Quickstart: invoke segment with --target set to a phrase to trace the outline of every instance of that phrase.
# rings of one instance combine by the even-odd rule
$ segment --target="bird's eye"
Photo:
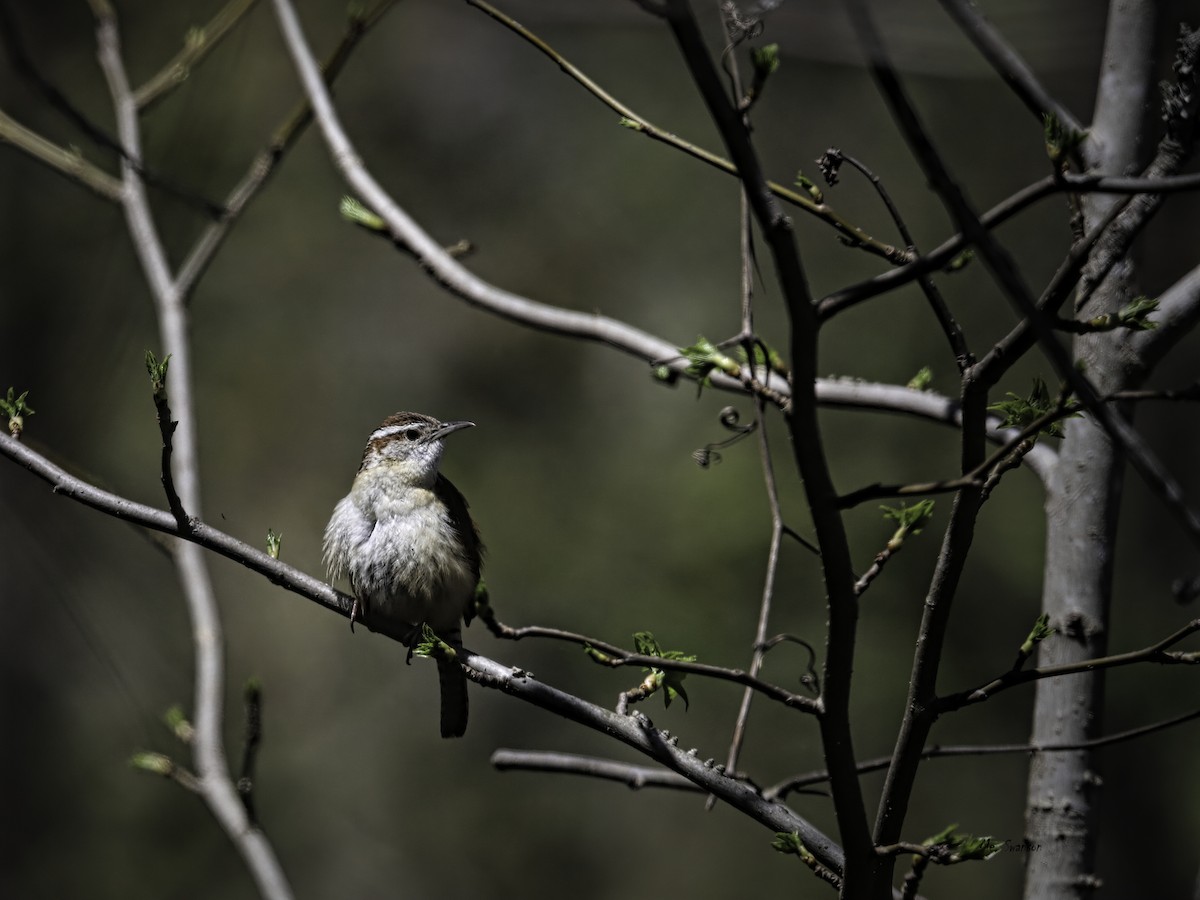
[[[416,441],[421,435],[421,431],[416,428],[409,428],[404,433],[405,438],[409,441]]]

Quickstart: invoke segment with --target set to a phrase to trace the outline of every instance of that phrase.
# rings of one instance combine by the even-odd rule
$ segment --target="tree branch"
[[[640,751],[773,831],[798,832],[820,862],[840,873],[845,860],[839,847],[808,822],[780,803],[764,801],[752,785],[727,775],[692,754],[679,750],[668,736],[653,727],[644,714],[620,715],[534,680],[526,671],[512,668],[465,649],[457,656],[470,678],[485,687],[498,690],[576,722]],[[182,531],[170,512],[149,507],[100,489],[70,475],[22,443],[0,433],[0,452],[52,486],[54,492],[121,520],[181,538],[186,543],[207,549],[241,564],[278,585],[349,619],[354,599],[254,547],[197,520],[189,531]],[[379,633],[403,643],[407,630],[376,623]],[[261,833],[247,824],[246,837],[261,840]]]
[[[1028,65],[970,0],[939,0],[944,9],[1018,98],[1042,122],[1046,116],[1052,116],[1071,131],[1082,132],[1084,128],[1067,109],[1050,96]]]
[[[663,143],[730,175],[738,176],[738,168],[734,163],[652,124],[610,94],[529,29],[483,0],[468,0],[468,4],[478,9],[529,43],[557,64],[560,69],[610,109],[621,117],[621,124],[653,140]],[[841,216],[831,207],[775,182],[765,181],[766,188],[777,197],[825,222],[838,232],[849,246],[860,247],[897,265],[909,262],[914,256],[905,250],[877,240]]]
[[[1085,672],[1100,671],[1144,662],[1190,665],[1200,663],[1200,655],[1193,653],[1167,653],[1168,648],[1200,630],[1200,619],[1195,619],[1159,642],[1137,651],[1030,669],[1011,670],[979,687],[938,698],[937,704],[940,712],[952,711],[976,703],[982,702],[1011,687],[1038,680]]]
[[[122,151],[122,205],[135,250],[154,299],[164,352],[171,358],[172,388],[181,427],[173,437],[173,453],[163,453],[173,464],[173,482],[183,507],[200,516],[199,476],[196,443],[197,420],[192,392],[186,309],[173,277],[147,199],[140,169],[142,155],[138,112],[123,63],[115,14],[107,0],[91,0],[95,18],[99,61],[112,96]],[[222,743],[224,668],[221,623],[206,562],[199,548],[189,541],[176,542],[172,552],[187,605],[195,651],[195,736],[191,746],[203,799],[241,855],[264,898],[288,900],[293,894],[265,833],[252,825],[230,774]]]
[[[134,92],[134,100],[139,110],[144,112],[189,78],[192,68],[204,59],[253,7],[257,0],[230,0],[206,26],[189,29],[183,48],[157,73]]]
[[[77,150],[62,148],[33,131],[23,126],[0,110],[0,143],[8,143],[68,178],[84,186],[104,199],[117,202],[121,200],[123,188],[120,181],[83,157]]]
[[[575,754],[534,751],[520,751],[501,748],[494,751],[490,760],[493,766],[500,771],[512,770],[559,774],[573,774],[619,782],[634,790],[646,787],[661,787],[695,792],[700,790],[699,786],[683,776],[660,767],[639,766],[612,760]]]

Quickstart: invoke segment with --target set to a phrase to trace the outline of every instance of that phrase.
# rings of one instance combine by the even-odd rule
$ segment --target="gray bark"
[[[1058,463],[1048,481],[1045,506],[1047,529],[1043,606],[1058,633],[1040,646],[1039,665],[1065,664],[1106,654],[1115,542],[1122,487],[1123,463],[1103,429],[1084,417],[1068,423]],[[1080,900],[1101,886],[1096,871],[1098,803],[1102,781],[1089,750],[1038,754],[1032,758],[1027,789],[1026,836],[1028,843],[1025,900]],[[1095,113],[1085,154],[1091,169],[1119,175],[1136,164],[1143,111],[1150,90],[1155,4],[1112,0]],[[1103,711],[1104,675],[1096,672],[1037,682],[1031,742],[1036,743],[1082,742],[1099,734]],[[1102,393],[1130,387],[1141,375],[1129,357],[1127,334],[1116,332],[1077,338],[1074,353]],[[1086,308],[1089,316],[1118,309],[1132,298],[1133,264],[1126,255],[1094,293]],[[1093,227],[1117,198],[1094,195],[1083,203],[1085,226]]]

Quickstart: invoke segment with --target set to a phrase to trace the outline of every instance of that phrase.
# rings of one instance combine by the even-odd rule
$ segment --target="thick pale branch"
[[[133,245],[153,298],[164,351],[171,359],[171,390],[182,427],[171,438],[170,453],[164,447],[164,462],[173,466],[169,482],[178,491],[177,514],[185,508],[195,515],[200,515],[199,467],[196,443],[197,423],[191,380],[187,316],[146,196],[141,169],[141,138],[138,111],[125,71],[115,13],[107,0],[91,0],[95,12],[98,58],[112,97],[122,155],[121,166],[123,185],[121,201]],[[271,900],[289,900],[293,894],[266,834],[251,823],[229,771],[223,747],[224,653],[221,622],[205,556],[195,544],[181,540],[171,549],[188,611],[195,654],[193,759],[205,803],[242,857],[261,894]],[[191,522],[185,519],[175,524],[186,531]]]
[[[1159,306],[1152,317],[1158,327],[1134,336],[1131,341],[1140,359],[1150,366],[1162,359],[1182,338],[1191,333],[1200,320],[1200,266],[1199,264],[1158,297]]]

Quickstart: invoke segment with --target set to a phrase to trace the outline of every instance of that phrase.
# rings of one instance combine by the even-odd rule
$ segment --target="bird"
[[[446,436],[475,425],[467,421],[444,422],[416,412],[399,412],[386,418],[370,435],[349,493],[337,503],[323,535],[323,557],[331,582],[348,579],[355,602],[350,621],[362,620],[368,628],[389,625],[406,634],[410,652],[425,625],[452,648],[461,648],[461,628],[473,615],[476,588],[480,581],[484,548],[463,494],[439,471]],[[464,735],[468,716],[467,678],[455,660],[437,657],[441,701],[440,728],[443,739]]]

